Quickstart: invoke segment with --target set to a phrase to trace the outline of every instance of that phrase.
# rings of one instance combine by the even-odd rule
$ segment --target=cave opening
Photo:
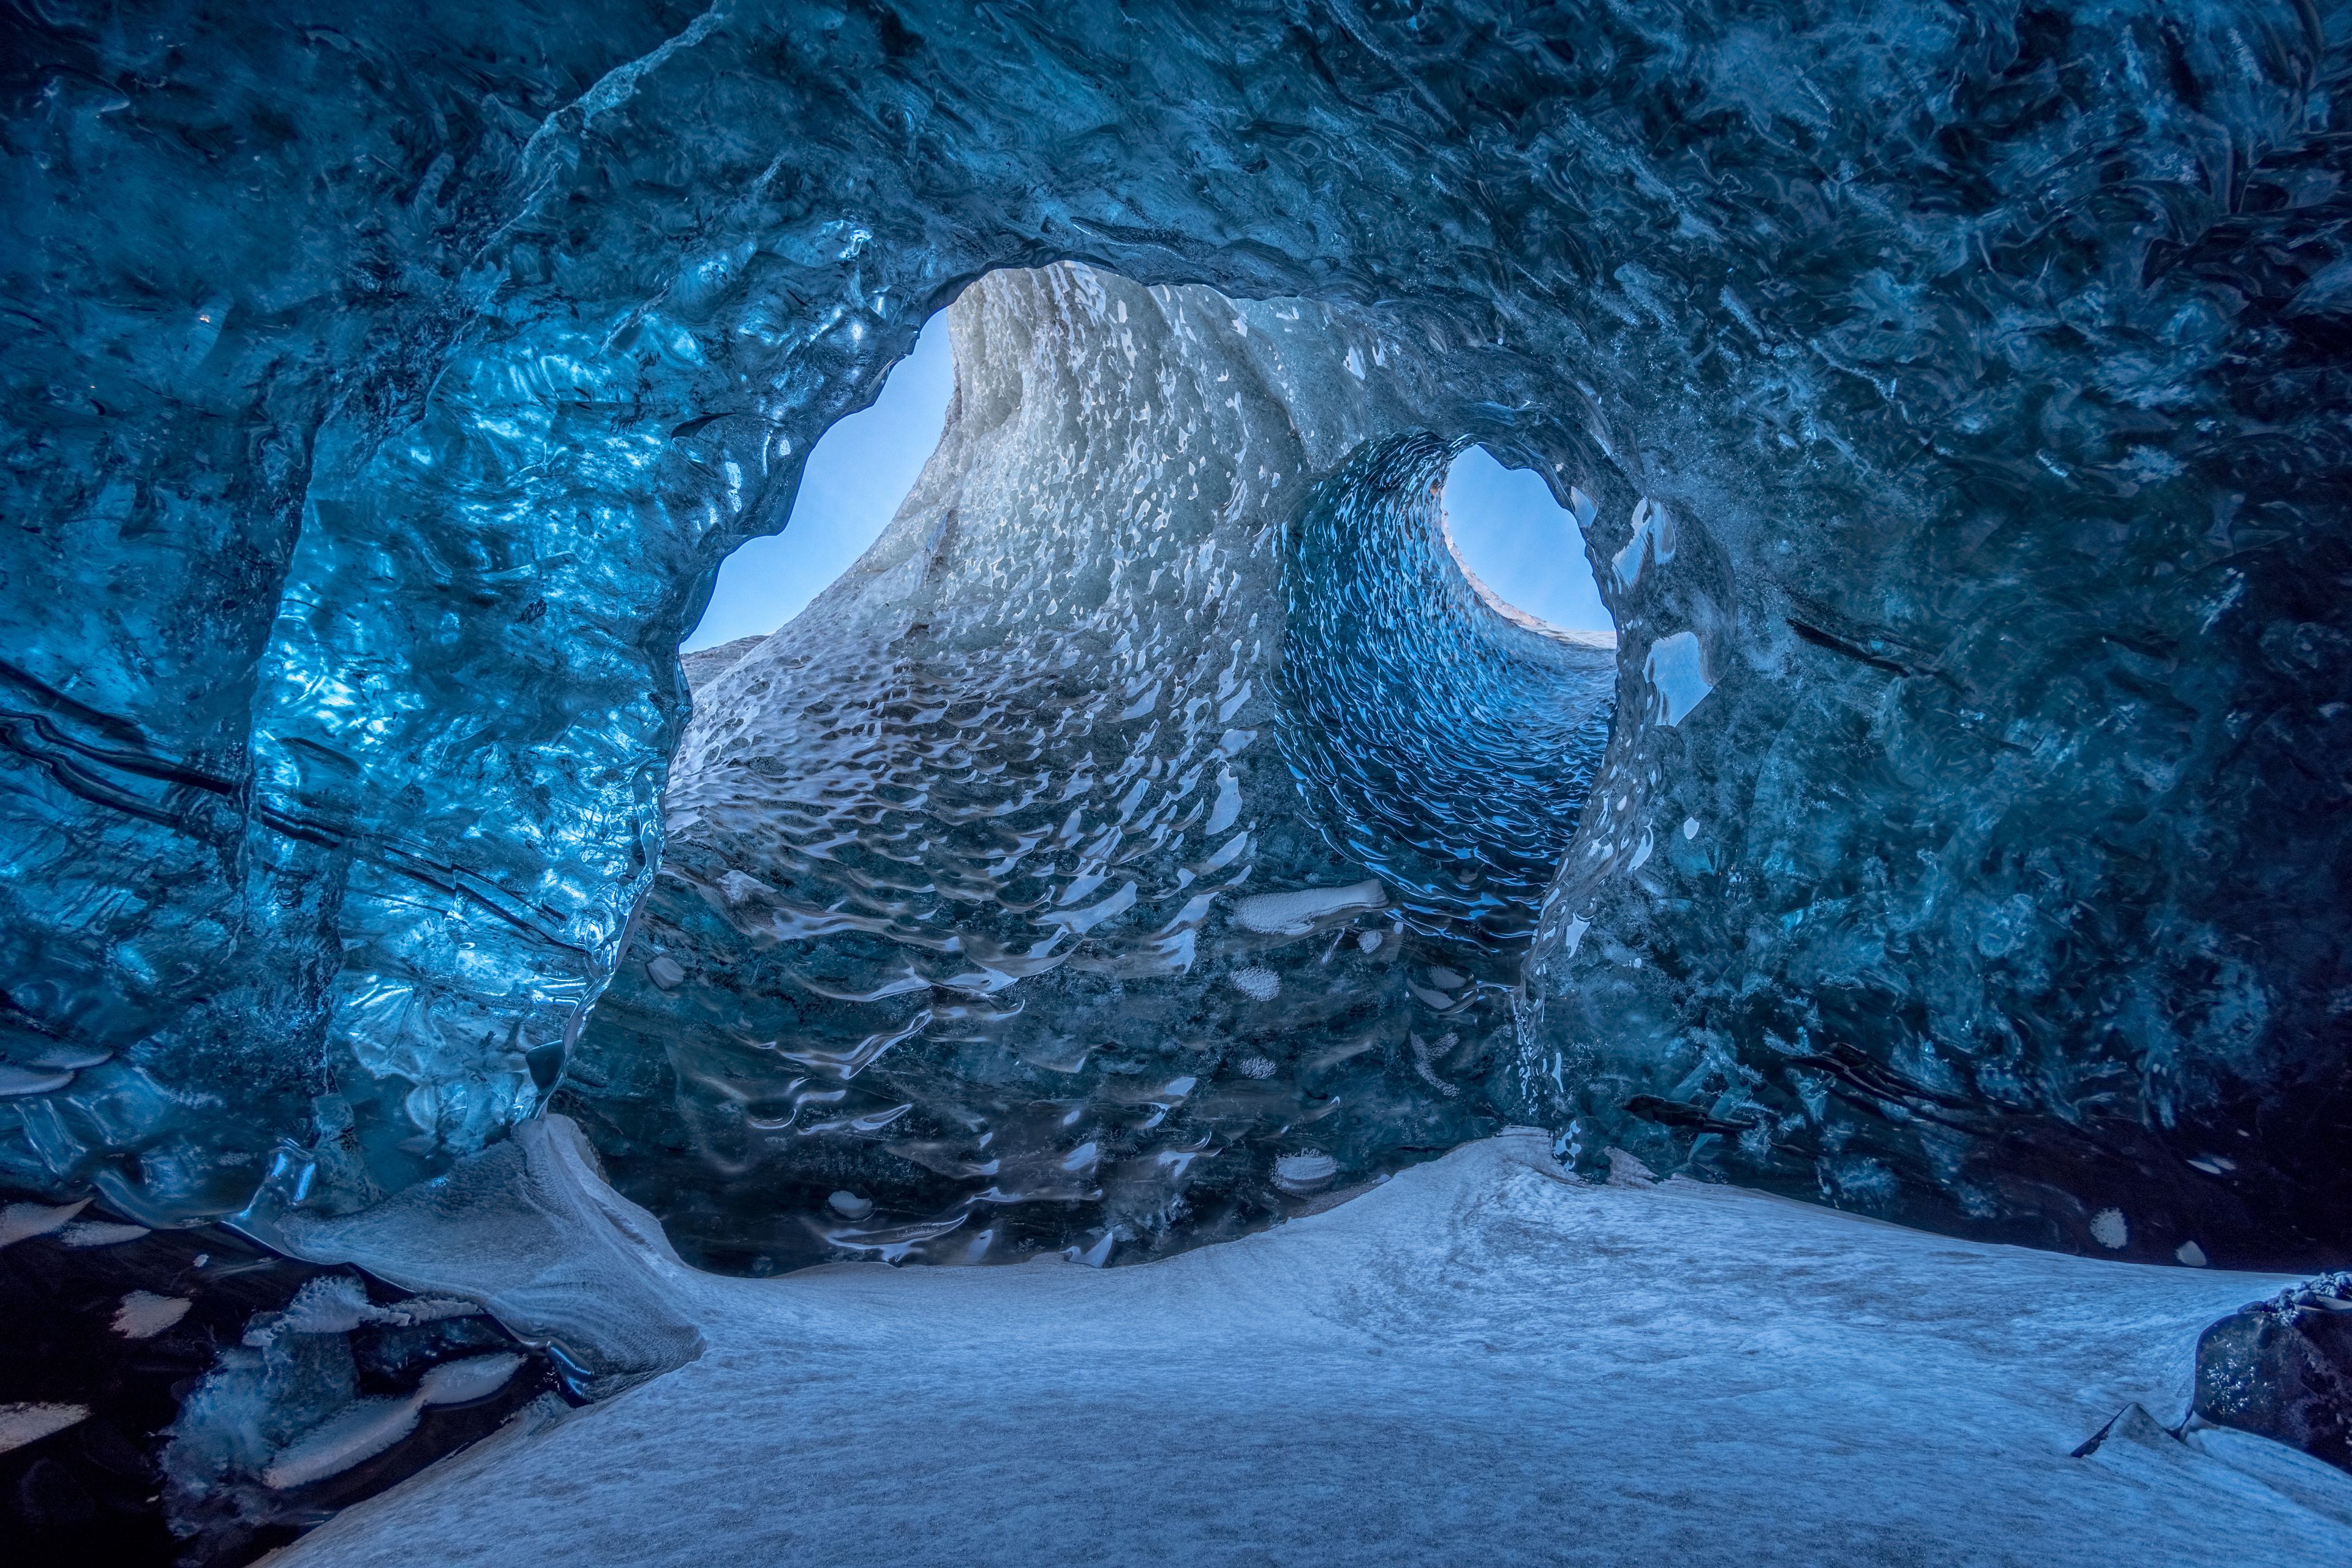
[[[789,519],[782,531],[748,538],[721,562],[699,619],[680,645],[692,685],[725,668],[797,614],[874,543],[912,487],[939,440],[954,384],[944,310],[928,320],[908,353],[890,369],[874,402],[833,422],[812,447],[801,472]]]
[[[1593,572],[1581,524],[1533,468],[1507,467],[1483,445],[1466,445],[1447,466],[1442,498],[1445,536],[1452,554],[1475,588],[1502,613],[1525,616],[1543,627],[1614,643],[1617,629]]]
[[[1471,547],[1492,575],[1562,619],[1611,624],[1587,568],[1582,518],[1467,439],[1430,433],[1447,412],[1390,361],[1381,320],[1297,299],[1248,300],[1064,264],[985,275],[937,318],[875,402],[817,443],[783,545],[843,492],[822,470],[837,434],[861,417],[902,447],[898,465],[865,458],[866,500],[907,492],[869,546],[772,636],[721,640],[731,558],[686,655],[696,706],[670,771],[664,859],[615,976],[573,1049],[556,1106],[580,1118],[624,1192],[652,1208],[690,1260],[760,1276],[845,1256],[959,1263],[1013,1261],[1048,1247],[1096,1263],[1146,1258],[1251,1229],[1493,1129],[1524,1092],[1521,967],[1611,731],[1616,681],[1613,634],[1527,614],[1470,571],[1441,502],[1451,469]],[[772,555],[736,584],[734,614],[775,576]],[[944,424],[901,387],[934,388]]]

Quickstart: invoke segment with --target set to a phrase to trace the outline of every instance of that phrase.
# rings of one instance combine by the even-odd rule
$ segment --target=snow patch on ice
[[[61,1403],[0,1403],[0,1453],[10,1452],[88,1419],[90,1412],[87,1405]]]
[[[140,1340],[155,1337],[174,1326],[194,1305],[190,1299],[161,1295],[142,1289],[134,1289],[123,1297],[112,1319],[112,1331],[127,1339]]]
[[[1261,1002],[1272,1001],[1280,992],[1281,981],[1274,972],[1261,966],[1249,966],[1234,972],[1231,977],[1234,985],[1253,999]]]
[[[1254,895],[1237,902],[1233,920],[1244,929],[1261,934],[1292,936],[1307,934],[1319,920],[1339,913],[1384,907],[1387,901],[1385,889],[1376,879],[1337,888],[1310,888],[1287,892]]]
[[[11,1204],[0,1208],[0,1247],[61,1229],[93,1200],[86,1198],[68,1205],[53,1206],[23,1202]]]

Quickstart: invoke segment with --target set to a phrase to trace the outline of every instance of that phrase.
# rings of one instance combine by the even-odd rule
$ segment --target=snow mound
[[[1541,1135],[1518,1132],[1465,1147],[1316,1217],[1144,1267],[908,1269],[847,1263],[772,1280],[689,1279],[677,1299],[710,1342],[705,1358],[565,1421],[491,1440],[346,1513],[287,1552],[285,1566],[573,1561],[616,1568],[725,1563],[2063,1563],[2338,1564],[2352,1558],[2352,1480],[2285,1447],[2223,1432],[2179,1442],[2128,1406],[2173,1421],[2187,1406],[2198,1331],[2277,1282],[2269,1278],[2125,1264],[1958,1242],[1725,1186],[1592,1186],[1560,1174]]]

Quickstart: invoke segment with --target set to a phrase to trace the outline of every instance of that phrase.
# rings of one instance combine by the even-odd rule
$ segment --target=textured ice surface
[[[1607,649],[1533,633],[1486,607],[1446,557],[1434,499],[1450,446],[1409,426],[1399,386],[1347,369],[1354,315],[1297,300],[1248,302],[1068,267],[990,276],[950,310],[959,379],[940,450],[876,548],[788,627],[703,683],[669,783],[667,853],[621,973],[574,1052],[568,1093],[629,1193],[656,1210],[695,1259],[761,1273],[838,1254],[991,1261],[1043,1244],[1108,1260],[1128,1247],[1202,1239],[1285,1211],[1274,1163],[1311,1147],[1360,1176],[1496,1124],[1479,1097],[1459,1094],[1519,1049],[1507,990],[1605,737],[1615,668]],[[1433,963],[1475,973],[1442,992],[1416,978]],[[846,1188],[872,1205],[849,1215],[829,1195]]]
[[[1545,1134],[1518,1133],[1462,1148],[1323,1215],[1143,1267],[1097,1272],[1049,1258],[1017,1269],[897,1270],[854,1263],[769,1281],[698,1278],[684,1300],[712,1342],[703,1361],[535,1436],[488,1443],[346,1513],[291,1549],[289,1564],[721,1563],[1217,1563],[1867,1564],[2205,1564],[2214,1568],[2331,1568],[2352,1554],[2352,1479],[2281,1446],[2231,1433],[2165,1434],[2185,1412],[2199,1329],[2278,1280],[2105,1262],[1944,1239],[1723,1186],[1598,1187],[1562,1179]],[[2088,1458],[2069,1455],[2126,1412]]]
[[[56,1203],[94,1187],[142,1225],[237,1212],[267,1178],[329,1216],[362,1208],[496,1142],[555,1087],[663,853],[659,798],[687,705],[673,651],[719,559],[787,513],[800,458],[944,301],[990,268],[1076,258],[1148,282],[1327,302],[1238,321],[1314,376],[1264,426],[1255,384],[1103,384],[1159,452],[1192,420],[1193,459],[1367,537],[1392,539],[1420,476],[1412,431],[1473,439],[1587,497],[1622,637],[1616,730],[1538,929],[1510,1075],[1485,1091],[1592,1161],[1607,1150],[1939,1225],[2093,1248],[2091,1215],[2122,1213],[2131,1258],[2233,1260],[2333,1247],[2346,1212],[2346,801],[2352,717],[2346,390],[2345,25],[2340,6],[2165,0],[2058,9],[1895,0],[1865,5],[1069,5],[1045,8],[645,4],[194,7],[162,1],[17,16],[5,51],[4,702],[0,827],[0,1179]],[[1066,548],[1001,565],[1040,591],[1083,555],[1167,595],[1075,669],[1056,787],[1091,746],[1098,789],[1128,758],[1274,773],[1267,726],[1164,705],[1209,638],[1260,659],[1285,628],[1229,623],[1224,583],[1276,566],[1229,536],[1196,563],[1145,553],[1142,509],[1187,500],[1167,489],[1050,497]],[[1015,973],[1087,942],[1115,963],[1173,963],[1188,933],[1167,845],[1021,917],[999,901],[957,954],[929,950],[914,980],[1004,975],[969,1016],[1058,1011],[1086,1107],[1131,1080],[1139,1122],[1181,1075],[1115,1074],[1078,1015],[1125,980],[1066,963],[1029,1002]],[[1310,747],[1297,756],[1354,838],[1251,846],[1298,886],[1390,876],[1458,925],[1495,912],[1432,851],[1467,843]],[[707,1120],[647,1145],[682,1172],[760,1165],[750,1121],[871,1121],[902,1099],[843,1084],[839,1112],[793,1102],[781,1054],[736,1117],[737,1057],[792,1035],[744,1012],[679,1037]],[[941,818],[923,865],[859,864],[861,938],[887,944],[986,877],[986,824]],[[981,752],[868,757],[893,813],[994,809]],[[1056,679],[1030,640],[990,649],[941,636],[919,658],[1011,697]],[[709,882],[713,936],[830,921],[749,871]],[[1652,649],[1687,633],[1714,689],[1675,726],[1646,716]],[[788,673],[856,686],[898,657],[847,635]],[[650,1042],[589,1088],[667,1099],[669,1063]],[[1069,454],[1075,479],[1139,480],[1126,441]],[[1407,605],[1435,585],[1363,564],[1368,603]],[[1362,473],[1397,477],[1390,500],[1321,487],[1364,444]],[[1412,1074],[1435,1142],[1459,1136],[1462,1104]],[[1517,782],[1497,792],[1506,840],[1531,845],[1537,813]],[[723,808],[688,804],[674,897]],[[848,764],[858,738],[810,717],[809,752]],[[931,1004],[913,991],[854,1004],[904,1025]],[[1100,1172],[1006,1171],[1025,1194]],[[1386,685],[1342,710],[1377,739]],[[874,1029],[802,1068],[837,1078]],[[1432,749],[1406,734],[1399,775],[1416,789]],[[906,575],[953,542],[902,537]],[[1312,1012],[1322,991],[1286,972],[1280,998]],[[953,1171],[990,1157],[938,1131]]]

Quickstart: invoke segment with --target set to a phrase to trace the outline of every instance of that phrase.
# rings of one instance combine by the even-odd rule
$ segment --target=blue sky
[[[1467,566],[1502,598],[1536,617],[1565,628],[1612,632],[1615,626],[1601,599],[1579,531],[1571,516],[1555,503],[1543,481],[1532,470],[1506,468],[1482,447],[1465,448],[1449,470],[1444,499],[1456,548]]]
[[[856,560],[886,527],[938,445],[954,382],[945,311],[928,321],[912,353],[893,368],[876,404],[836,422],[821,438],[808,459],[790,521],[782,533],[750,540],[722,563],[709,607],[681,651],[691,651],[777,630]]]
[[[937,445],[954,380],[944,311],[927,323],[911,354],[893,368],[875,405],[840,420],[824,436],[809,457],[790,522],[781,534],[750,540],[723,563],[706,614],[681,648],[690,651],[776,630],[858,558],[887,524]],[[1444,500],[1457,548],[1469,567],[1504,599],[1532,615],[1564,627],[1607,631],[1614,627],[1600,600],[1577,529],[1533,472],[1506,469],[1480,447],[1459,456],[1449,473]]]

